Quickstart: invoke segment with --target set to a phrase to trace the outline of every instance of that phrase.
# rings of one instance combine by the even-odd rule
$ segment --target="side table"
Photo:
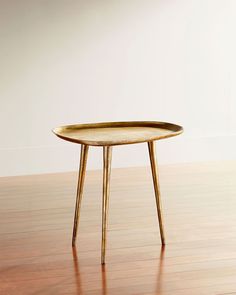
[[[180,126],[172,123],[152,121],[136,121],[132,122],[110,122],[100,123],[80,124],[63,126],[53,129],[53,132],[59,137],[65,140],[79,144],[81,144],[81,148],[80,161],[76,200],[73,231],[72,242],[72,246],[75,246],[82,197],[86,166],[89,146],[98,146],[103,147],[103,192],[102,215],[102,232],[101,255],[101,263],[105,264],[106,238],[107,223],[108,217],[109,187],[111,168],[112,146],[139,143],[147,142],[149,153],[154,187],[161,240],[162,244],[165,245],[165,240],[159,187],[158,172],[156,161],[155,142],[157,140],[175,136],[181,134],[184,129]]]

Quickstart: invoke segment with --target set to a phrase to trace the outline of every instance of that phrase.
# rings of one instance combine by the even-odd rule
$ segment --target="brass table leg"
[[[82,197],[84,180],[85,176],[86,167],[88,151],[89,146],[85,145],[82,144],[81,146],[80,161],[79,172],[77,190],[76,203],[75,207],[74,222],[73,233],[72,242],[72,246],[76,245],[75,244],[76,237],[77,233],[77,229],[79,221],[80,211]]]
[[[160,192],[159,185],[158,172],[156,160],[155,144],[154,141],[150,141],[152,142],[148,142],[148,146],[150,159],[152,172],[153,181],[155,193],[156,202],[158,218],[159,220],[159,224],[161,239],[162,245],[165,245],[165,240],[163,224],[163,220],[161,206]]]
[[[105,261],[106,241],[107,221],[108,210],[109,202],[109,187],[110,179],[111,163],[112,151],[112,147],[108,146],[104,146],[103,149],[103,193],[102,214],[102,233],[101,254],[101,263],[105,265]]]

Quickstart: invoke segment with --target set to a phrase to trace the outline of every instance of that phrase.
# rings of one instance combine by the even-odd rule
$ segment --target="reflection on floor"
[[[51,294],[61,295],[68,294],[165,294],[186,295],[235,294],[236,285],[236,162],[230,162],[171,165],[160,167],[160,177],[167,245],[161,248],[151,176],[149,168],[112,169],[107,256],[105,267],[100,265],[102,171],[91,171],[87,173],[76,249],[72,250],[71,243],[77,173],[69,173],[18,177],[0,178],[0,294],[6,295]]]

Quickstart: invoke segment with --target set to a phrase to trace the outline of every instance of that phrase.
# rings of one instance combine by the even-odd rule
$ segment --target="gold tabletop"
[[[147,142],[175,136],[182,133],[184,129],[180,126],[175,124],[165,122],[149,121],[132,121],[128,122],[110,122],[100,123],[80,124],[63,126],[53,129],[53,132],[59,137],[65,140],[86,145],[97,146],[108,146],[130,144],[136,143]]]

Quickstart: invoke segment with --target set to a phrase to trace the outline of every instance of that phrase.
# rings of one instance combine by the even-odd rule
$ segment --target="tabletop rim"
[[[184,130],[182,126],[174,123],[162,121],[111,121],[109,122],[83,123],[64,125],[53,128],[52,131],[55,135],[62,139],[70,142],[92,146],[110,146],[123,145],[134,144],[153,141],[176,136],[181,134]],[[73,138],[60,134],[59,131],[66,130],[80,129],[110,128],[114,128],[116,127],[149,127],[170,130],[170,134],[161,135],[157,135],[151,136],[147,139],[143,139],[137,140],[115,142],[111,140],[112,141],[98,141],[82,140]],[[161,126],[165,127],[167,128],[161,128]]]

